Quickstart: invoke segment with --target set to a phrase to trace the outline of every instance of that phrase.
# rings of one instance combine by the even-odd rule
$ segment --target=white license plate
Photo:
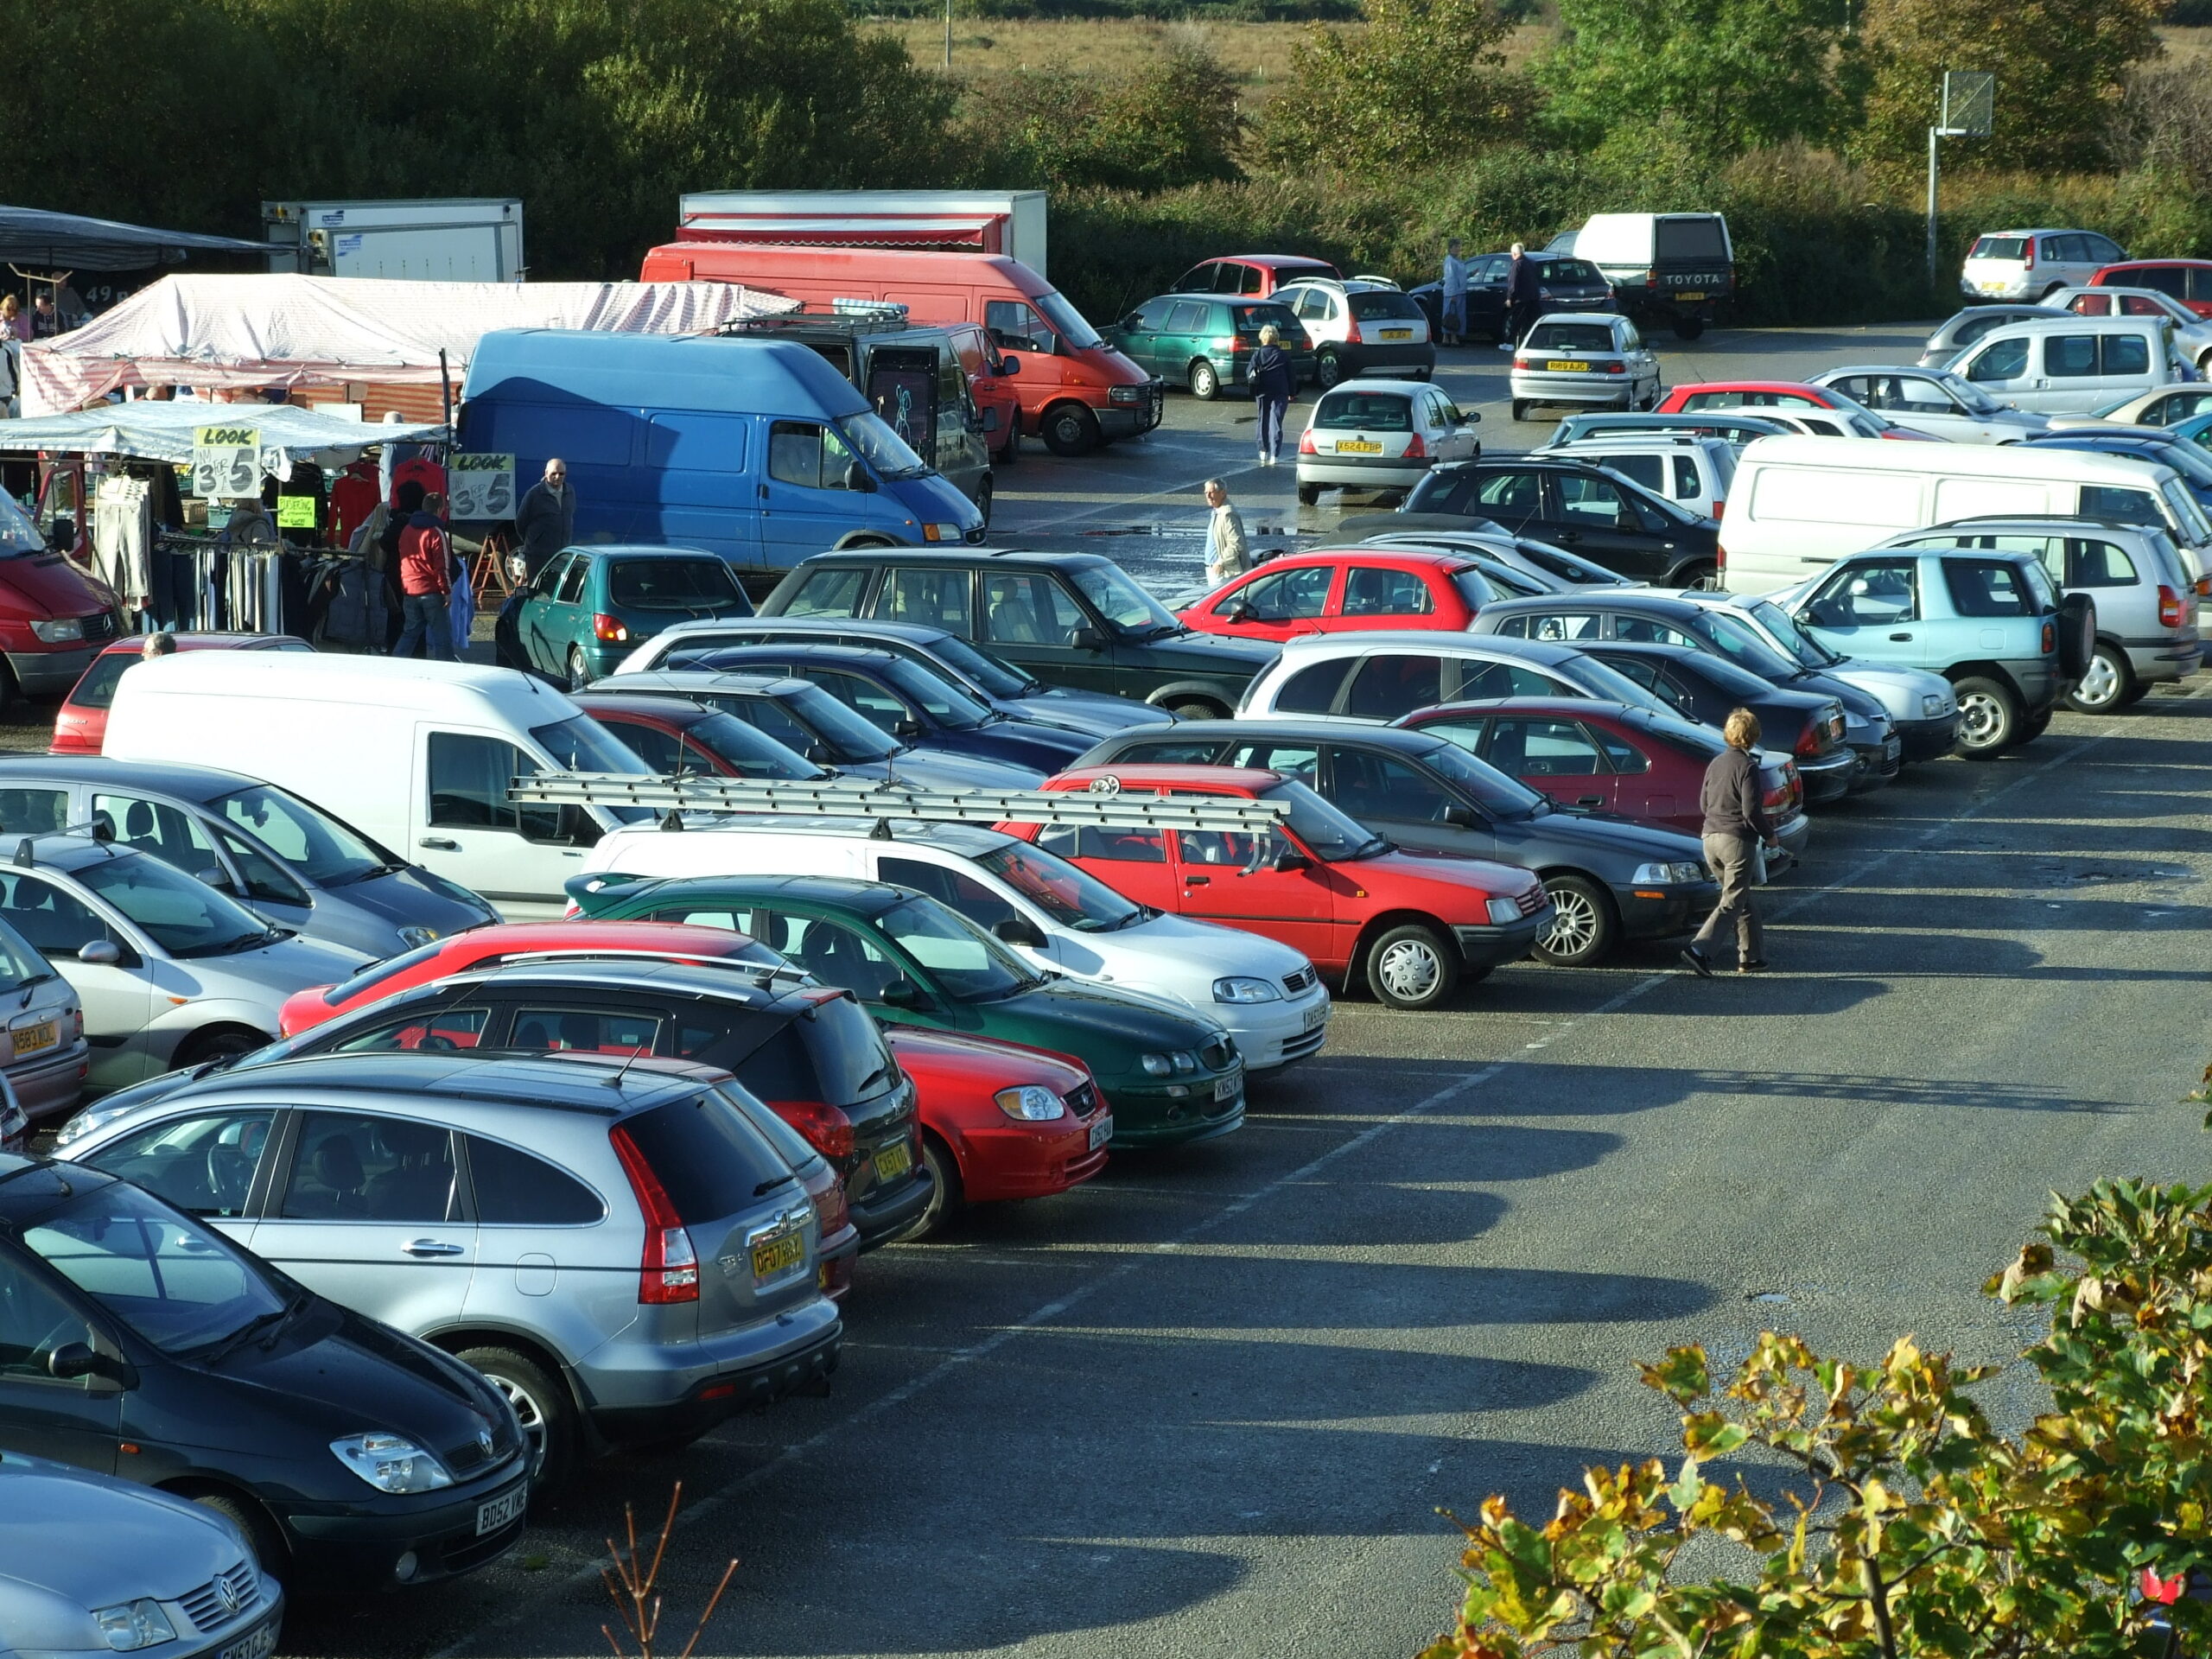
[[[1386,341],[1406,340],[1412,339],[1412,331],[1408,328],[1386,328],[1380,331],[1380,338]]]
[[[1113,1129],[1113,1120],[1110,1113],[1105,1113],[1097,1117],[1090,1127],[1088,1145],[1090,1149],[1095,1149],[1104,1145],[1110,1140]]]
[[[277,1621],[270,1618],[250,1632],[219,1650],[216,1659],[268,1659],[276,1643],[278,1630]]]
[[[1213,1098],[1217,1102],[1231,1100],[1237,1095],[1240,1081],[1237,1077],[1228,1077],[1218,1081],[1214,1088]]]
[[[475,1529],[476,1535],[481,1536],[504,1528],[523,1514],[526,1504],[528,1491],[528,1482],[524,1482],[482,1503],[478,1509]]]
[[[1329,1016],[1329,1005],[1324,1001],[1306,1010],[1303,1017],[1303,1033],[1309,1033],[1324,1026]]]
[[[1895,735],[1885,740],[1884,751],[1885,760],[1896,760],[1901,755],[1901,740]]]

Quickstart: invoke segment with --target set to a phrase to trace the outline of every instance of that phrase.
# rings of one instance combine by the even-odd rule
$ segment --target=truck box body
[[[522,201],[512,198],[385,200],[263,202],[262,210],[272,271],[327,276],[410,280],[520,283],[524,274]]]
[[[1041,276],[1046,271],[1046,193],[1040,190],[1007,192],[855,191],[784,192],[732,190],[687,193],[680,200],[679,233],[684,240],[729,239],[775,245],[923,249],[993,253],[1016,258]]]

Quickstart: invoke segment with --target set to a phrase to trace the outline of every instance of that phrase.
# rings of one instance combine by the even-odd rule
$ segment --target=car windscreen
[[[607,576],[609,602],[621,608],[681,613],[696,615],[727,611],[749,613],[750,609],[728,565],[719,560],[623,558],[612,563]]]
[[[991,711],[961,691],[929,667],[904,658],[898,658],[885,669],[886,677],[895,688],[945,724],[957,728],[974,728],[991,717]]]
[[[868,1099],[890,1085],[896,1077],[895,1065],[873,1020],[848,993],[814,1001],[809,1012],[784,1022],[730,1067],[747,1088],[766,1101],[812,1101],[842,1108]]]
[[[272,942],[283,933],[232,899],[160,860],[146,855],[126,855],[90,861],[72,874],[79,883],[124,915],[168,955],[181,958],[221,956]]]
[[[1109,622],[1123,632],[1135,633],[1176,630],[1180,626],[1159,601],[1115,564],[1103,563],[1077,567],[1072,573],[1077,587]]]
[[[1751,627],[1719,612],[1708,611],[1700,617],[1698,632],[1731,661],[1747,671],[1770,682],[1789,678],[1796,672],[1798,665],[1787,659]]]
[[[1416,320],[1425,317],[1416,303],[1404,293],[1390,290],[1364,290],[1352,292],[1346,296],[1352,317],[1362,322],[1388,320]]]
[[[976,864],[1061,925],[1081,931],[1111,931],[1141,918],[1143,909],[1065,859],[1027,842],[1012,841],[976,858]]]
[[[1272,303],[1252,303],[1230,306],[1236,332],[1240,334],[1256,335],[1265,327],[1274,326],[1284,340],[1302,341],[1305,336],[1294,312],[1287,306]]]
[[[1674,261],[1725,261],[1729,256],[1721,221],[1717,216],[1661,217],[1655,224],[1655,260],[1662,263]]]
[[[1741,699],[1764,698],[1773,695],[1774,684],[1712,652],[1700,652],[1690,659],[1690,671],[1697,673],[1727,696]],[[1669,714],[1680,711],[1669,709]]]
[[[957,637],[950,634],[931,640],[924,649],[989,696],[996,697],[1020,697],[1043,688],[1039,681]]]
[[[961,914],[933,899],[918,898],[891,907],[877,918],[877,927],[932,976],[953,998],[962,1001],[998,999],[1039,982],[1000,942]]]
[[[779,699],[829,747],[833,759],[845,762],[880,760],[899,753],[901,746],[833,696],[809,683]]]
[[[890,426],[872,410],[841,417],[835,424],[853,451],[865,459],[874,473],[886,479],[918,478],[933,471]]]
[[[1985,416],[1999,414],[2004,407],[1981,388],[1955,374],[1945,373],[1935,377],[1936,381],[1971,414]]]
[[[824,778],[825,771],[756,727],[726,712],[716,710],[684,726],[676,741],[679,763],[683,770],[701,773],[713,769],[683,752],[687,749],[702,751],[727,765],[740,778],[799,780]]]
[[[1775,639],[1804,667],[1820,668],[1845,660],[1802,628],[1796,620],[1770,601],[1760,600],[1748,608]]]
[[[1656,714],[1676,714],[1675,708],[1612,667],[1590,658],[1579,655],[1555,665],[1552,671],[1592,697],[1603,701],[1618,702]]]
[[[1381,851],[1385,843],[1300,780],[1287,779],[1260,792],[1260,800],[1288,803],[1287,826],[1292,832],[1314,856],[1327,861],[1355,859]]]
[[[124,672],[143,659],[138,648],[124,651],[105,652],[95,659],[65,700],[72,706],[99,709],[111,708],[115,690]]]
[[[2187,539],[2200,546],[2212,542],[2212,524],[2191,493],[2177,480],[2168,480],[2162,485],[2162,493]]]
[[[1439,740],[1436,748],[1423,754],[1421,760],[1431,769],[1456,784],[1492,813],[1501,817],[1519,818],[1535,815],[1545,806],[1545,797],[1446,740]]]
[[[1612,354],[1615,349],[1611,327],[1602,324],[1568,322],[1545,322],[1532,329],[1520,348],[1524,354],[1543,352],[1588,354]]]
[[[558,771],[649,775],[651,770],[637,755],[589,716],[580,714],[568,719],[531,728],[531,736],[541,745]],[[651,809],[631,806],[602,806],[598,808],[622,823],[639,823],[652,820]]]
[[[1315,430],[1371,430],[1401,432],[1413,429],[1409,399],[1402,395],[1360,391],[1331,394],[1324,398],[1312,422]]]
[[[29,518],[10,494],[0,491],[0,558],[45,553],[48,550],[46,541]]]
[[[726,1219],[752,1207],[765,1191],[791,1173],[789,1165],[735,1106],[715,1089],[688,1098],[669,1102],[620,1120],[613,1131],[635,1147],[686,1227]]]
[[[283,790],[266,785],[255,785],[214,799],[207,804],[316,884],[327,888],[346,885],[402,866],[400,861],[339,820]]]
[[[2025,253],[2025,238],[2018,237],[1984,236],[1976,240],[1968,255],[1969,258],[2016,260],[2022,259]]]
[[[1048,290],[1031,297],[1031,303],[1054,327],[1070,346],[1078,349],[1096,349],[1103,343],[1093,327],[1065,298],[1056,291]]]

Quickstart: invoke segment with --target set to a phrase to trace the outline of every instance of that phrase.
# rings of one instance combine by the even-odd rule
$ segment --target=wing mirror
[[[1080,626],[1073,631],[1070,642],[1075,649],[1093,652],[1103,651],[1106,647],[1106,641],[1103,633],[1096,628]]]
[[[1223,612],[1225,620],[1232,622],[1242,623],[1251,620],[1253,613],[1249,605],[1240,600],[1232,601]]]
[[[910,980],[902,978],[886,985],[880,994],[880,1001],[885,1006],[911,1011],[919,1011],[929,1007],[929,999],[921,988]]]
[[[1304,853],[1286,842],[1279,846],[1270,861],[1271,868],[1280,872],[1291,872],[1308,868],[1310,861]]]
[[[79,961],[91,965],[116,966],[122,962],[121,948],[112,940],[102,938],[90,941],[79,949],[77,954]]]
[[[911,717],[904,717],[894,721],[892,729],[892,734],[901,739],[910,740],[920,736],[923,733],[923,728],[918,721]]]
[[[1471,828],[1478,826],[1481,821],[1480,817],[1472,807],[1459,804],[1450,804],[1444,808],[1442,820],[1446,824],[1456,827]]]
[[[859,462],[855,461],[848,465],[844,476],[844,487],[849,491],[858,493],[874,493],[878,487],[876,482]]]
[[[101,1357],[89,1345],[82,1342],[71,1342],[59,1345],[50,1352],[48,1362],[48,1374],[60,1380],[77,1380],[99,1373],[104,1370]]]
[[[1046,946],[1046,941],[1042,932],[1033,923],[1024,918],[1016,916],[1002,918],[994,925],[990,931],[1004,944],[1032,949],[1042,950]]]
[[[1006,356],[1001,358],[998,366],[997,372],[1001,375],[1010,377],[1020,373],[1021,363],[1018,357]]]

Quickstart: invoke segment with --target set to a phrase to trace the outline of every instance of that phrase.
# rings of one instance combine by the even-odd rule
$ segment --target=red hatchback
[[[1251,254],[1218,257],[1205,261],[1184,274],[1169,291],[1177,294],[1211,293],[1262,298],[1291,283],[1313,277],[1338,278],[1341,273],[1329,262],[1309,256]]]
[[[2212,260],[2189,258],[2130,260],[2098,269],[2084,286],[2152,289],[2165,294],[2199,315],[2212,316]]]
[[[102,752],[105,725],[118,683],[125,670],[143,659],[144,636],[134,636],[105,646],[85,670],[58,709],[49,753],[65,754],[97,754]],[[207,632],[184,632],[173,636],[180,652],[207,649],[311,651],[308,642],[289,635]]]
[[[1268,842],[1238,832],[1003,824],[1001,829],[1054,851],[1141,905],[1269,937],[1304,952],[1319,969],[1348,986],[1360,977],[1381,1001],[1397,1009],[1424,1009],[1444,1003],[1462,977],[1478,980],[1493,966],[1524,957],[1552,920],[1552,905],[1539,878],[1527,870],[1478,859],[1405,854],[1363,828],[1303,784],[1271,770],[1136,764],[1079,769],[1049,779],[1040,787],[1053,791],[1239,797],[1287,803],[1289,816]]]
[[[1503,597],[1473,562],[1449,553],[1365,549],[1322,550],[1274,559],[1236,579],[1180,613],[1179,620],[1195,631],[1277,641],[1313,633],[1371,629],[1466,630],[1482,607]]]
[[[1656,413],[1678,413],[1706,410],[1773,409],[1791,414],[1825,410],[1850,418],[1847,428],[1828,435],[1871,435],[1891,440],[1940,442],[1930,435],[1889,421],[1831,388],[1807,383],[1742,381],[1688,384],[1674,387],[1656,407]]]

